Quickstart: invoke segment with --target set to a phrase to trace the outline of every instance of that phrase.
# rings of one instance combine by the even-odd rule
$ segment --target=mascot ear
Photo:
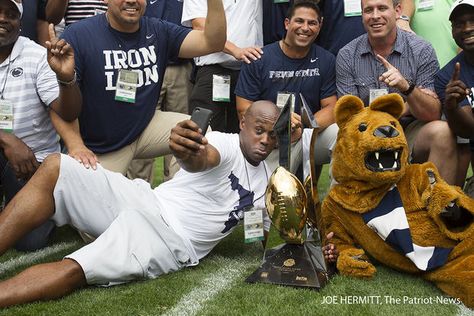
[[[391,93],[377,98],[370,104],[370,109],[372,110],[384,112],[388,113],[398,119],[403,112],[404,108],[404,102],[401,96],[395,93]]]
[[[335,115],[337,124],[341,129],[352,117],[352,116],[360,112],[364,109],[364,105],[361,99],[355,96],[351,95],[345,95],[339,99],[336,103],[335,108]]]

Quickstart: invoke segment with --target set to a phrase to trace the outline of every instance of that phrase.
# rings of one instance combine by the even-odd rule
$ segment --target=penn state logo
[[[239,182],[239,178],[237,177],[231,172],[231,173],[228,177],[230,181],[231,185],[231,189],[238,192],[239,196],[239,203],[229,214],[228,220],[224,223],[225,227],[221,232],[223,234],[227,232],[238,224],[240,220],[242,220],[244,216],[244,212],[246,208],[253,206],[254,192],[251,192],[242,187]]]
[[[17,68],[12,69],[11,73],[13,77],[18,77],[22,75],[23,73],[23,69],[21,67],[17,67]]]

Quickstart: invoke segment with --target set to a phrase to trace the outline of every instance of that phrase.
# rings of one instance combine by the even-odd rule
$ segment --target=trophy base
[[[264,261],[258,269],[245,280],[249,283],[266,283],[297,287],[304,287],[318,290],[326,285],[329,278],[321,248],[309,242],[301,244],[283,244],[266,251]]]

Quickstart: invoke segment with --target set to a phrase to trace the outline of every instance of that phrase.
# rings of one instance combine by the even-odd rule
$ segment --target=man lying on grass
[[[113,173],[99,166],[97,170],[87,169],[71,157],[57,154],[49,156],[32,178],[0,215],[0,255],[12,246],[21,236],[50,218],[59,226],[69,224],[79,230],[98,237],[94,242],[85,246],[58,262],[36,265],[10,279],[0,283],[0,307],[40,300],[57,298],[85,285],[112,285],[139,279],[155,278],[160,275],[198,264],[199,260],[206,256],[218,242],[228,235],[239,222],[244,208],[251,207],[263,209],[265,190],[270,172],[264,160],[276,145],[276,139],[272,129],[279,112],[276,106],[268,101],[256,101],[247,111],[240,124],[240,134],[227,134],[211,132],[203,138],[197,125],[189,120],[178,123],[171,133],[170,147],[182,168],[173,179],[152,190],[144,180],[130,180],[118,173]],[[331,260],[337,256],[336,250],[328,245],[325,249],[325,256]],[[264,226],[268,232],[270,222],[267,216]]]

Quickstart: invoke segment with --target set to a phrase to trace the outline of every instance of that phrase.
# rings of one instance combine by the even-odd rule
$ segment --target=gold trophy
[[[302,118],[304,125],[313,128],[310,147],[310,175],[305,182],[304,186],[297,177],[288,170],[291,153],[290,149],[291,113],[294,107],[294,97],[290,96],[282,110],[274,128],[278,136],[280,152],[280,165],[271,176],[266,191],[266,208],[273,225],[279,232],[281,238],[286,242],[276,247],[265,250],[264,261],[256,271],[245,280],[250,283],[258,282],[318,289],[322,288],[327,282],[330,276],[322,251],[320,233],[320,206],[317,188],[316,170],[314,163],[314,146],[319,130],[311,112],[303,96],[300,94],[302,106]],[[307,238],[303,237],[305,230]]]

